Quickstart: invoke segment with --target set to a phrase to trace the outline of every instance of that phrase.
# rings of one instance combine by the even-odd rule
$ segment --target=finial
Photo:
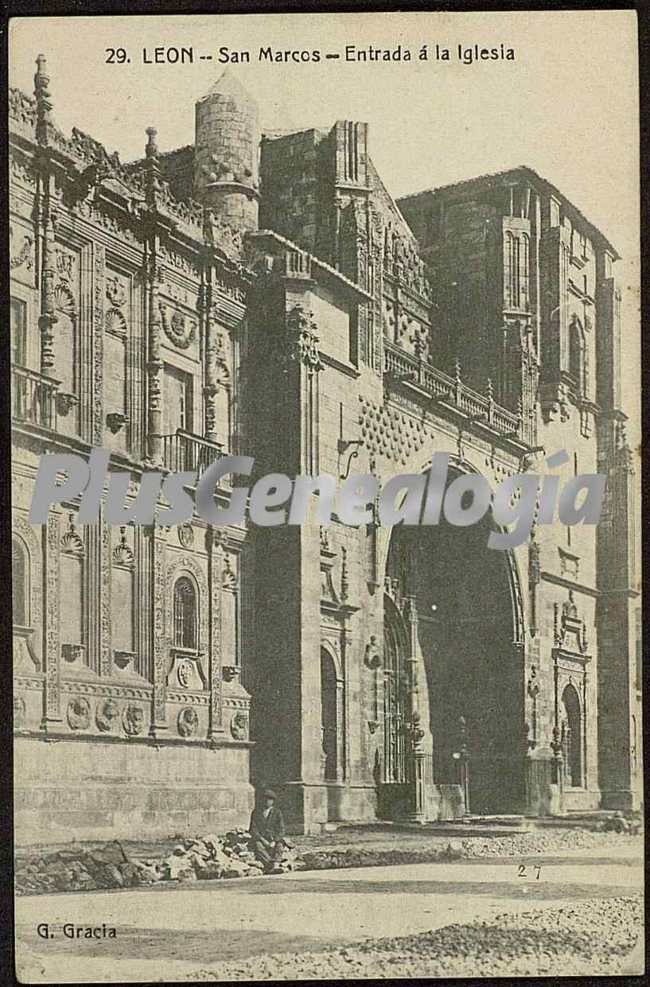
[[[147,205],[150,209],[156,207],[157,197],[160,185],[159,186],[160,171],[158,161],[158,147],[155,140],[157,133],[156,128],[150,126],[146,128],[146,133],[148,138],[145,150],[146,156],[145,183],[145,196]]]
[[[347,549],[344,545],[341,550],[341,598],[344,602],[348,598],[349,586],[347,554]]]
[[[146,133],[148,137],[146,148],[146,157],[157,157],[158,153],[158,148],[155,139],[157,135],[157,129],[151,126],[146,128]]]
[[[52,106],[50,99],[49,86],[50,79],[47,73],[47,63],[44,54],[39,54],[36,60],[37,70],[34,77],[34,91],[36,106],[36,138],[39,145],[44,146],[48,145],[48,128]]]
[[[487,384],[486,388],[488,401],[493,402],[494,398],[493,384],[492,380],[489,376],[487,379]]]
[[[461,366],[460,359],[456,358],[454,370],[454,374],[456,383],[459,384],[461,383]]]

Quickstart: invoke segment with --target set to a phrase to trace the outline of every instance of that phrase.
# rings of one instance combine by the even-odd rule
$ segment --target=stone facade
[[[39,56],[33,97],[10,92],[14,636],[17,839],[217,830],[246,822],[255,784],[274,784],[292,826],[309,830],[331,820],[451,818],[464,812],[546,812],[639,805],[640,716],[635,647],[633,474],[620,403],[618,302],[612,270],[616,250],[555,188],[526,167],[393,202],[371,162],[367,124],[339,120],[330,130],[257,137],[257,110],[237,80],[226,76],[196,105],[197,144],[161,156],[150,128],[142,160],[127,164],[77,129],[67,138],[53,125],[46,62]],[[82,525],[74,501],[53,512],[43,528],[26,523],[38,458],[45,450],[89,455],[93,445],[111,449],[111,468],[128,473],[127,501],[136,500],[144,469],[199,470],[225,452],[255,456],[257,473],[329,475],[423,473],[435,452],[448,452],[453,473],[482,473],[492,486],[521,469],[542,472],[544,455],[566,448],[570,472],[608,472],[608,495],[602,522],[593,527],[537,526],[529,543],[508,552],[489,551],[486,526],[410,528],[320,526],[315,515],[303,526],[212,528],[200,519],[175,527]]]

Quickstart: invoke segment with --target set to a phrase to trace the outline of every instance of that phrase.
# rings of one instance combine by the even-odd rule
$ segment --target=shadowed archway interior
[[[421,724],[425,731],[423,745],[431,762],[429,783],[449,785],[460,783],[459,751],[463,742],[461,716],[466,724],[465,742],[469,753],[469,800],[472,813],[500,813],[521,811],[523,794],[524,670],[520,650],[515,644],[516,624],[508,556],[505,552],[486,547],[490,528],[488,520],[466,527],[454,527],[443,521],[437,526],[394,528],[387,563],[388,582],[395,588],[397,608],[405,609],[400,601],[409,596],[415,605],[416,623],[415,645],[418,670]],[[385,653],[396,663],[394,652],[401,639],[394,631],[395,614],[388,606],[385,621]],[[389,712],[387,729],[395,729]]]

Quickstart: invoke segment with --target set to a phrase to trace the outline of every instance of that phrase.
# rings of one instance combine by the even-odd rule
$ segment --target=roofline
[[[341,284],[346,290],[356,296],[358,301],[365,302],[371,300],[373,296],[348,278],[339,271],[332,267],[312,253],[290,240],[270,229],[249,231],[246,235],[246,239],[260,239],[265,238],[273,240],[283,247],[298,251],[310,258],[312,267],[318,268]]]
[[[540,175],[532,167],[525,165],[520,165],[513,168],[477,176],[465,180],[427,189],[401,197],[398,201],[406,202],[428,193],[432,195],[444,194],[480,183],[497,184],[510,176],[524,176],[541,190],[561,200],[564,204],[569,215],[576,218],[587,228],[594,239],[598,240],[612,253],[614,260],[620,259],[620,255],[609,239],[595,226],[573,202],[552,183]]]

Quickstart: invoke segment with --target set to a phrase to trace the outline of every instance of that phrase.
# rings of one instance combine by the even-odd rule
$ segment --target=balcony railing
[[[475,418],[482,418],[486,424],[502,434],[521,435],[521,421],[516,414],[496,404],[492,398],[481,394],[468,387],[461,380],[453,378],[440,370],[410,354],[386,340],[384,344],[385,362],[385,371],[398,379],[415,384],[435,399],[443,400],[466,415]]]
[[[57,424],[57,410],[56,405],[59,382],[26,368],[14,365],[12,369],[12,417],[14,421],[36,425],[50,429],[56,430]]]
[[[206,439],[183,430],[179,428],[174,434],[162,436],[163,446],[163,465],[172,472],[193,471],[200,475],[216,460],[224,455],[223,447]]]

